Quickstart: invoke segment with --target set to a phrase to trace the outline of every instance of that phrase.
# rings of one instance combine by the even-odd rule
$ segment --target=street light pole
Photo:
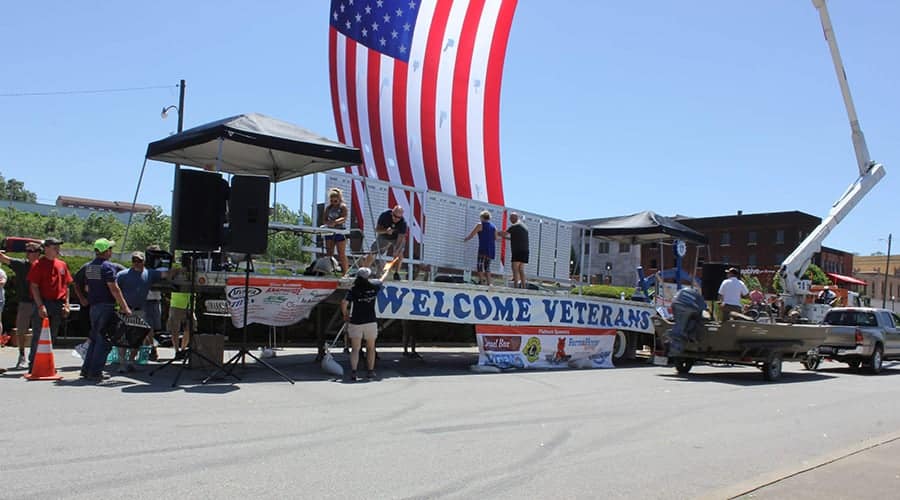
[[[892,237],[892,233],[889,234],[887,251],[885,274],[885,278],[883,286],[883,301],[882,308],[885,309],[886,307],[886,303],[888,287],[889,268],[890,264],[890,258]]]
[[[179,86],[180,90],[179,97],[179,104],[177,106],[170,106],[163,109],[162,116],[164,119],[168,110],[172,108],[176,109],[178,114],[177,131],[180,134],[183,130],[184,110],[185,88],[185,80],[181,78]],[[172,202],[170,206],[174,208],[175,202],[175,196],[174,187],[178,180],[180,171],[180,164],[176,163],[174,171],[174,177],[172,197]],[[174,257],[174,251],[175,235],[174,230],[175,226],[174,223],[170,223],[170,232],[169,249]],[[170,217],[174,217],[174,211]]]

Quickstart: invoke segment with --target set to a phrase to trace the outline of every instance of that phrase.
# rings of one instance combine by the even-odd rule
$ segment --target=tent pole
[[[129,230],[131,226],[137,199],[141,185],[147,162],[147,158],[145,158],[142,166],[137,185],[129,213],[128,221],[124,235],[122,244],[121,251],[125,251],[126,247]]]

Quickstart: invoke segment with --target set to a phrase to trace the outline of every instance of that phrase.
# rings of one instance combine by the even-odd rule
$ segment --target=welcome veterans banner
[[[613,368],[612,353],[616,333],[615,329],[605,329],[566,327],[536,327],[476,325],[476,334],[479,350],[479,365],[503,368]]]
[[[655,312],[650,304],[586,296],[524,292],[520,290],[499,288],[486,291],[454,284],[406,282],[387,282],[378,297],[376,310],[379,318],[433,321],[486,326],[549,327],[565,327],[584,334],[620,330],[653,333],[655,328],[650,318]],[[337,279],[256,277],[251,279],[247,292],[248,306],[248,322],[279,326],[291,325],[309,317],[313,307],[336,291],[341,282]],[[234,326],[243,327],[244,279],[239,277],[228,278],[226,289],[228,304]]]
[[[646,304],[576,295],[556,295],[517,293],[514,289],[497,289],[486,292],[438,283],[389,282],[379,295],[377,307],[379,317],[384,318],[436,321],[485,325],[553,326],[618,329],[648,333],[655,332],[651,317],[655,313],[650,304]]]

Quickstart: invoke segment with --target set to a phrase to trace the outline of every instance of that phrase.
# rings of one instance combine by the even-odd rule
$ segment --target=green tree
[[[168,249],[171,227],[171,218],[162,212],[162,208],[155,205],[149,213],[137,215],[133,217],[132,224],[128,234],[128,241],[124,243],[129,247],[122,250],[126,251],[143,250],[148,246],[153,245],[159,245],[161,249]]]
[[[312,238],[307,235],[300,236],[290,232],[283,231],[270,234],[268,240],[268,250],[265,258],[272,260],[280,259],[305,262],[309,260],[309,253],[301,251],[301,246],[312,246]],[[301,219],[301,214],[293,211],[283,204],[277,203],[270,219],[271,221],[289,224],[297,224]],[[306,214],[302,214],[302,224],[310,224],[310,219]]]
[[[832,283],[825,272],[821,268],[814,264],[810,264],[806,272],[806,277],[811,280],[812,284],[819,285],[830,285]],[[776,273],[773,283],[773,287],[777,293],[782,293],[784,290],[782,281],[779,274]]]
[[[120,241],[124,234],[125,226],[119,219],[110,214],[101,215],[93,212],[83,223],[82,233],[79,237],[80,241],[92,242],[99,238],[106,238]]]
[[[14,178],[7,180],[0,173],[0,199],[36,203],[37,198],[35,193],[25,189],[24,182],[18,180]]]

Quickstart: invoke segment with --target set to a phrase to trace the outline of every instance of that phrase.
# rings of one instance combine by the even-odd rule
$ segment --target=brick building
[[[732,265],[741,268],[743,272],[756,276],[765,288],[769,288],[779,267],[785,259],[821,222],[821,218],[797,211],[744,214],[739,211],[736,215],[696,218],[678,217],[679,222],[705,235],[709,240],[708,247],[689,245],[682,266],[689,270],[696,259],[699,276],[704,262],[716,262]],[[821,251],[813,256],[812,262],[827,272],[834,274],[832,281],[838,276],[851,274],[853,266],[853,254],[826,247],[822,247]],[[650,272],[654,272],[658,267],[661,256],[658,244],[650,244],[641,249],[641,263]],[[662,254],[664,268],[674,267],[674,255],[670,247],[664,247]]]
[[[867,282],[866,294],[871,297],[871,305],[878,307],[885,306],[893,310],[896,305],[897,299],[900,299],[900,255],[891,255],[889,259],[887,255],[877,255],[873,256],[854,256],[852,267],[853,276]]]

